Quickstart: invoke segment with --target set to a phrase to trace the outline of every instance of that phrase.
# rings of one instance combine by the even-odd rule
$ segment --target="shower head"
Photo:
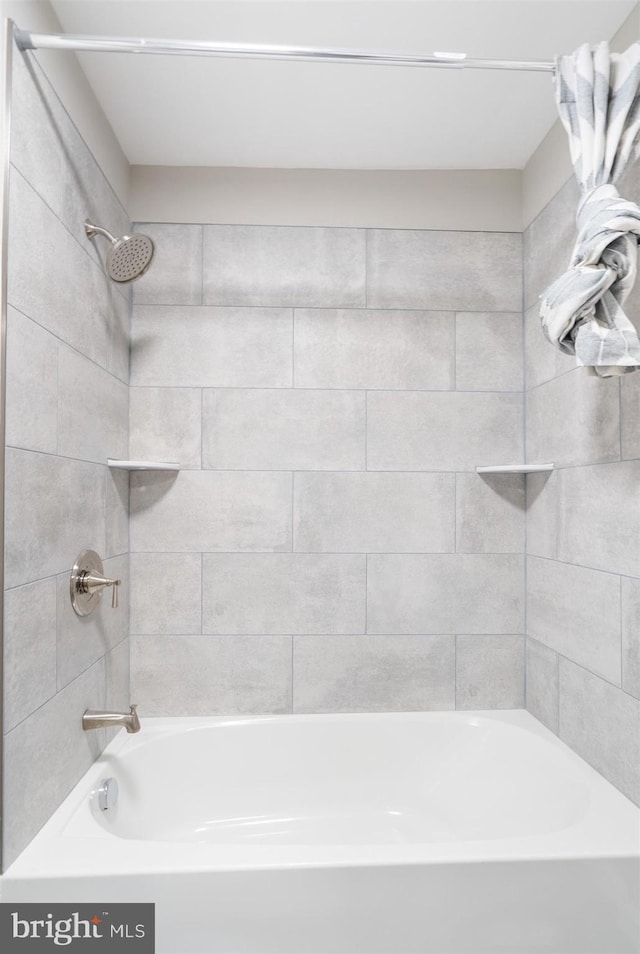
[[[149,236],[142,234],[126,235],[119,239],[115,238],[108,230],[94,225],[87,220],[85,224],[85,232],[90,239],[98,233],[107,238],[111,244],[106,261],[106,269],[108,276],[116,283],[128,283],[136,280],[146,273],[151,264],[155,251],[154,243]]]

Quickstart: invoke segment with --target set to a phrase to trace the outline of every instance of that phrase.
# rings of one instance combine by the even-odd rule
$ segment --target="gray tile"
[[[536,641],[528,636],[526,640],[526,707],[528,711],[554,733],[558,734],[558,705],[559,657],[554,651]]]
[[[201,462],[201,410],[202,394],[199,389],[172,388],[131,388],[129,399],[129,455],[131,459],[142,460],[178,461],[183,469],[199,469]]]
[[[114,295],[111,300],[114,306],[111,311],[110,322],[108,329],[108,346],[107,370],[128,385],[130,374],[129,364],[131,341],[131,320],[130,291],[125,294]]]
[[[154,259],[149,271],[133,285],[134,302],[138,304],[183,305],[200,305],[202,301],[202,237],[203,227],[199,225],[145,223],[135,225],[135,232],[149,235],[155,246]]]
[[[169,387],[290,387],[292,380],[292,312],[286,309],[199,308],[138,306],[133,310],[131,357],[131,385]]]
[[[126,459],[128,448],[128,386],[121,381],[64,344],[59,345],[58,408],[58,453],[63,456],[105,463],[108,457]]]
[[[526,544],[528,553],[551,559],[556,559],[557,540],[559,475],[557,471],[529,474],[526,478],[526,497],[527,519]]]
[[[359,473],[299,473],[294,475],[294,549],[299,551],[354,552],[452,552],[455,548],[455,477],[447,474]]]
[[[513,393],[494,394],[486,393],[442,393],[381,391],[367,393],[368,432],[367,436],[368,468],[372,470],[474,470],[476,465],[519,463],[523,454],[522,395]]]
[[[106,676],[106,706],[107,710],[127,712],[131,703],[137,702],[130,695],[130,640],[126,637],[105,656]]]
[[[517,555],[372,555],[368,557],[367,586],[368,632],[376,634],[394,633],[421,634],[515,634],[523,631],[524,581],[522,556]]]
[[[558,560],[588,566],[624,575],[640,576],[640,461],[628,461],[559,471],[559,501]]]
[[[57,579],[57,688],[61,689],[104,656],[124,639],[128,632],[130,582],[129,559],[127,554],[103,561],[105,576],[122,580],[118,590],[119,607],[111,607],[111,590],[104,591],[98,609],[88,616],[80,618],[73,610],[70,597],[68,572],[59,575]]]
[[[55,453],[57,446],[57,408],[58,342],[54,337],[14,309],[9,308],[7,326],[6,409],[6,443],[10,446],[22,447],[47,453]]]
[[[525,351],[525,371],[526,387],[530,389],[554,378],[557,372],[557,355],[561,353],[548,341],[544,335],[539,314],[541,303],[537,302],[526,311],[524,317]]]
[[[205,390],[203,394],[203,467],[238,469],[290,470],[294,469],[329,470],[357,470],[365,467],[365,393],[353,391],[229,389],[225,390]]]
[[[118,236],[129,230],[129,220],[121,204],[38,63],[34,58],[15,56],[13,61],[12,100],[11,161],[74,236],[85,242],[84,221],[89,218],[105,226]]]
[[[5,585],[10,587],[55,575],[71,567],[80,549],[85,545],[104,553],[105,533],[104,496],[104,477],[106,468],[98,465],[8,448],[6,458]]]
[[[293,643],[293,712],[348,712],[438,710],[453,709],[455,698],[454,675],[454,638],[449,636],[295,636]]]
[[[460,312],[456,316],[456,388],[460,390],[517,391],[523,388],[524,371],[523,366],[523,320],[521,312],[507,313]]]
[[[629,695],[567,660],[560,658],[560,737],[605,777],[636,803],[640,803],[640,703]]]
[[[106,517],[105,530],[106,538],[105,542],[104,559],[127,552],[129,548],[129,472],[116,469],[108,469],[105,479],[105,507]]]
[[[636,372],[620,377],[621,415],[621,433],[622,459],[635,459],[640,458],[640,373]]]
[[[365,556],[348,554],[244,554],[204,555],[203,560],[203,629],[204,633],[273,634],[291,633],[338,634],[363,633],[365,626]]]
[[[522,237],[517,233],[502,233],[374,229],[368,231],[367,280],[367,305],[376,308],[426,308],[431,310],[480,311],[519,311],[521,305]]]
[[[456,637],[456,709],[503,709],[522,708],[524,704],[524,636],[460,635]]]
[[[4,737],[4,801],[5,817],[4,840],[4,864],[9,865],[32,839],[99,754],[105,738],[104,732],[83,732],[80,717],[85,708],[103,708],[105,703],[105,662],[100,661],[17,726]]]
[[[236,305],[322,307],[361,307],[365,305],[365,232],[361,229],[339,228],[208,225],[204,231],[204,303],[214,305]]]
[[[536,304],[541,293],[568,268],[576,235],[575,218],[580,196],[579,187],[572,176],[563,187],[524,232],[524,304],[526,309]]]
[[[456,539],[458,551],[474,553],[489,552],[507,553],[511,552],[522,553],[524,548],[525,528],[525,475],[509,474],[456,474]]]
[[[296,386],[315,388],[368,388],[448,390],[454,386],[454,317],[451,313],[387,311],[350,309],[346,310],[297,309],[294,316],[295,332],[294,365]]]
[[[17,309],[103,367],[107,367],[113,295],[119,296],[102,269],[67,230],[16,170],[11,171],[8,282],[8,302]],[[37,252],[34,256],[34,235],[38,235]]]
[[[621,582],[622,586],[622,688],[640,699],[640,580],[623,578]]]
[[[56,588],[54,579],[47,579],[6,591],[5,597],[4,656],[5,687],[4,692],[4,729],[7,733],[19,722],[40,706],[56,692]]]
[[[285,713],[291,711],[291,636],[207,636],[203,637],[177,636],[138,636],[132,638],[132,694],[138,701],[141,716],[193,716],[223,714],[266,713]],[[171,659],[171,668],[166,665],[167,657]]]
[[[620,579],[613,574],[529,556],[527,563],[527,633],[541,643],[618,685],[621,680]]]
[[[182,471],[178,474],[144,472],[132,473],[130,537],[132,551],[151,551],[290,550],[292,542],[291,474],[251,472]]]
[[[201,592],[201,553],[131,553],[131,600],[130,633],[157,635],[201,634],[202,629]]]
[[[535,462],[554,462],[560,466],[571,466],[616,460],[620,458],[619,378],[602,379],[589,374],[586,368],[578,368],[528,392],[526,404],[527,452],[529,460]]]

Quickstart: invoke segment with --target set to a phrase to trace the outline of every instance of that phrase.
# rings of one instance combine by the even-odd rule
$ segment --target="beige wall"
[[[440,170],[404,171],[298,170],[132,166],[129,212],[134,221],[147,221],[266,225],[294,225],[489,231],[519,231],[521,227],[521,173],[515,170],[478,170],[462,171]]]
[[[121,202],[126,206],[128,200],[129,164],[104,114],[86,80],[75,55],[66,52],[40,51],[35,55],[40,63],[82,136],[101,167]],[[12,18],[20,28],[42,33],[57,33],[64,32],[48,0],[0,0],[0,18]],[[0,65],[4,76],[3,56],[5,50],[0,50]]]

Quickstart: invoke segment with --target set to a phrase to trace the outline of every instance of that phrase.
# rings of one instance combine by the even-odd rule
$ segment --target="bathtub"
[[[638,915],[640,844],[638,809],[525,711],[145,719],[139,735],[120,733],[1,880],[3,902],[156,902],[157,954],[460,954],[548,952],[555,954],[634,954],[640,949]],[[119,803],[107,812],[99,809],[97,790],[105,776],[118,779]]]

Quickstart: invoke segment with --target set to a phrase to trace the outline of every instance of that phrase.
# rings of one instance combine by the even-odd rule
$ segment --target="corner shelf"
[[[496,474],[505,473],[523,474],[543,472],[548,472],[554,470],[554,463],[530,464],[496,465],[476,466],[476,472],[479,474]]]
[[[180,464],[177,462],[162,462],[135,460],[121,460],[108,458],[107,463],[107,467],[114,469],[119,469],[131,471],[180,471]]]

